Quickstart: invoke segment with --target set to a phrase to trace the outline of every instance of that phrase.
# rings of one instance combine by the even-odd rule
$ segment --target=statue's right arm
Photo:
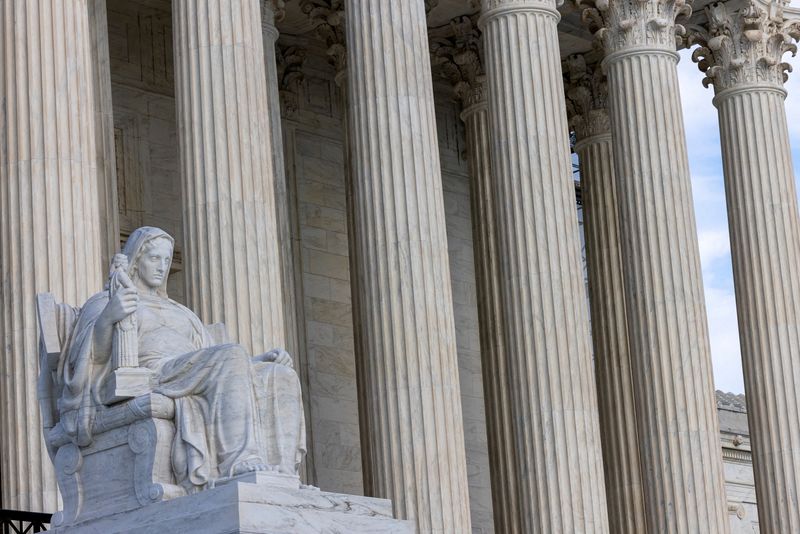
[[[94,354],[101,358],[110,356],[112,348],[112,342],[114,329],[114,325],[129,315],[136,312],[139,300],[137,289],[132,288],[122,288],[115,293],[109,300],[107,304],[97,319],[94,326]]]

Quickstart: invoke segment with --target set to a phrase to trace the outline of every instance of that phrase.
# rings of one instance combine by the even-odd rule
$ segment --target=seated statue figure
[[[111,277],[117,288],[100,292],[91,297],[80,310],[62,352],[57,375],[62,385],[57,404],[59,421],[69,439],[79,448],[92,444],[98,412],[106,408],[102,393],[104,385],[114,371],[115,331],[127,328],[138,357],[138,366],[149,370],[151,391],[174,400],[174,434],[169,453],[174,482],[188,494],[213,486],[218,480],[237,476],[252,471],[269,471],[295,476],[305,452],[305,431],[300,386],[291,358],[285,351],[278,349],[253,357],[239,344],[214,344],[211,333],[192,311],[167,297],[166,287],[173,251],[173,238],[159,228],[143,227],[133,232],[116,261]]]

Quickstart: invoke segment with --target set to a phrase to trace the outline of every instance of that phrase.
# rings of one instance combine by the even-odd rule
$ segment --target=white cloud
[[[708,314],[709,337],[711,342],[715,387],[721,390],[740,393],[744,392],[742,369],[735,302],[732,287],[719,288],[706,285],[705,292],[705,297]]]
[[[704,278],[712,276],[717,267],[717,261],[730,262],[730,249],[729,238],[727,229],[703,229],[698,232],[698,238],[700,251],[700,255]]]
[[[692,154],[697,158],[716,160],[721,160],[721,156],[716,108],[712,105],[713,89],[704,87],[701,82],[705,76],[691,59],[691,51],[683,50],[680,54],[680,60],[678,67],[682,103],[684,112],[684,121],[687,137],[687,143]],[[707,168],[702,163],[698,172],[706,172]]]

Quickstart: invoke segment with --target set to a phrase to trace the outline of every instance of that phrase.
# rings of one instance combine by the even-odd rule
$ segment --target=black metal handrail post
[[[48,530],[52,514],[0,509],[0,534],[24,534],[44,532]]]

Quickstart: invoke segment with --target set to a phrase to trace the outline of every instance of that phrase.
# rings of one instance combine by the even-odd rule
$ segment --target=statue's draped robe
[[[253,363],[244,348],[235,344],[213,345],[211,336],[195,314],[180,304],[158,295],[142,295],[137,312],[139,364],[154,371],[154,391],[174,399],[176,432],[172,449],[172,466],[177,482],[191,492],[200,489],[217,478],[231,475],[234,468],[243,462],[262,463],[279,467],[283,472],[294,473],[305,451],[305,429],[299,380],[293,369],[274,363]],[[95,355],[93,344],[94,324],[108,302],[108,293],[102,292],[92,297],[81,310],[60,364],[64,388],[59,403],[62,425],[78,446],[85,446],[92,442],[91,428],[96,410],[102,405],[99,394],[101,386],[111,370],[109,354]]]

